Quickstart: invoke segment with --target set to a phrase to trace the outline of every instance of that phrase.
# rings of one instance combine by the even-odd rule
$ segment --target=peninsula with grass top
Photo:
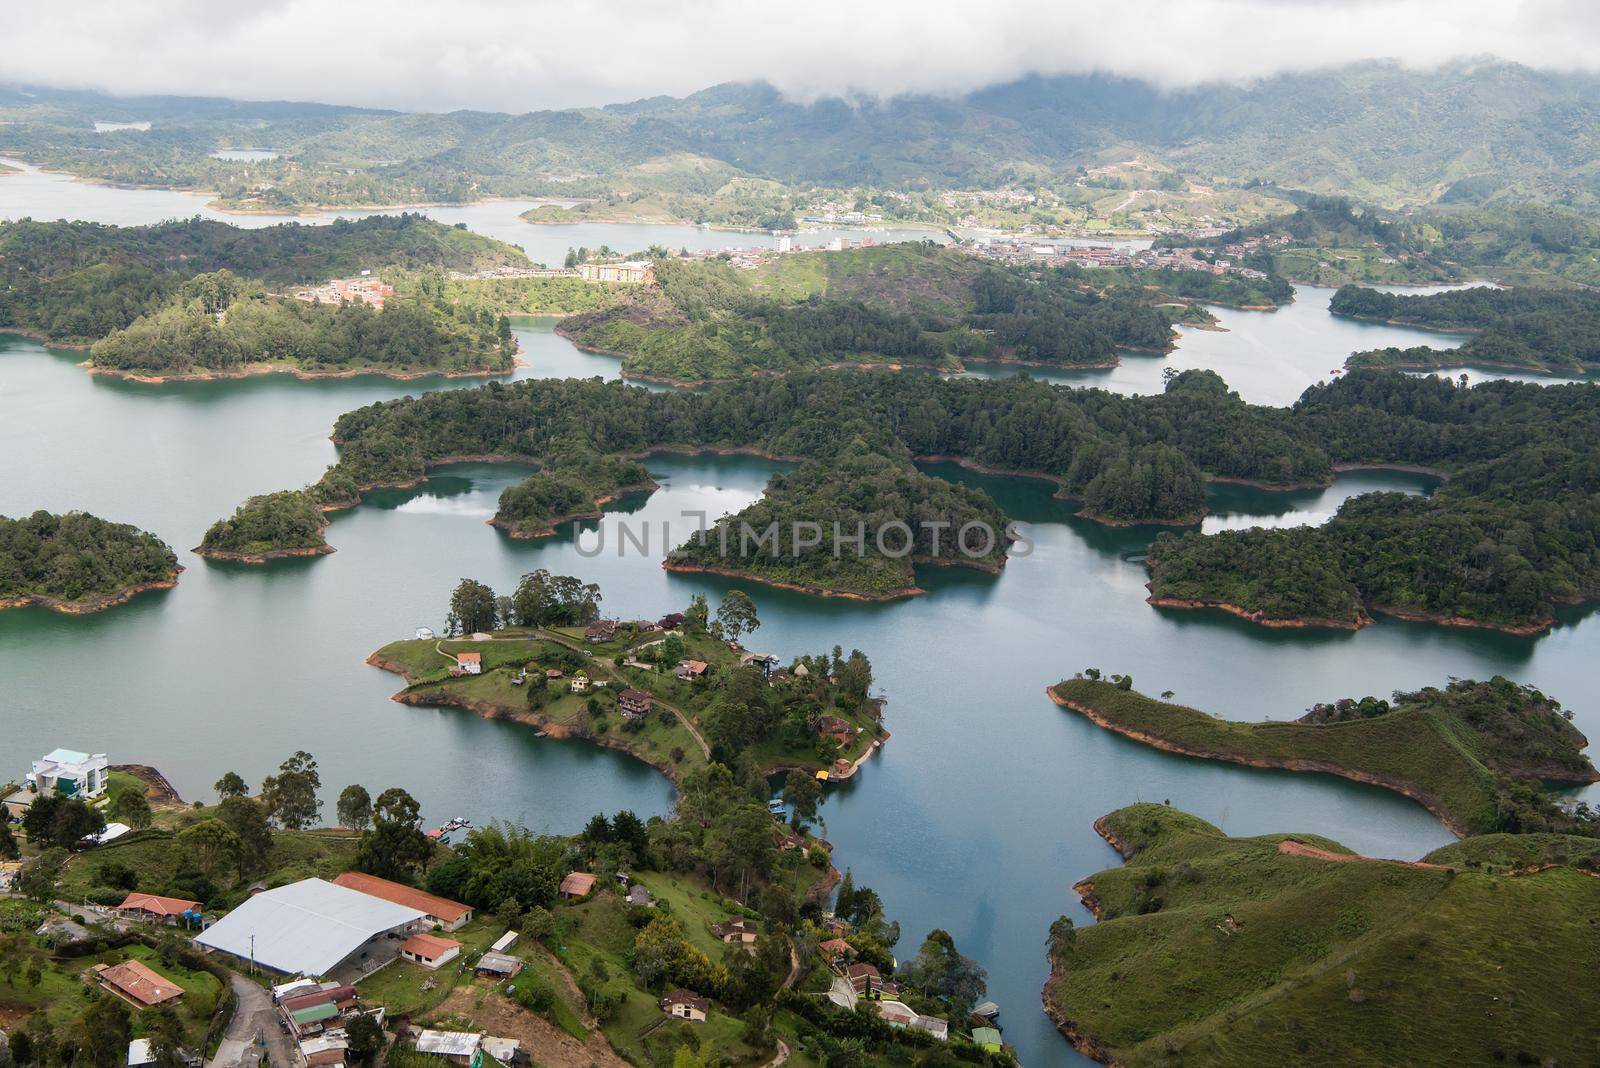
[[[1256,767],[1325,773],[1390,789],[1423,804],[1458,836],[1504,831],[1569,831],[1582,821],[1558,805],[1542,788],[1545,782],[1584,783],[1600,782],[1600,774],[1582,751],[1588,743],[1555,699],[1497,676],[1486,682],[1452,680],[1447,686],[1395,694],[1392,701],[1370,698],[1318,705],[1295,721],[1236,722],[1135,692],[1128,677],[1099,678],[1097,672],[1059,682],[1047,691],[1052,701],[1115,733],[1168,752]]]
[[[1160,804],[1136,804],[1103,816],[1094,827],[1127,862],[1084,879],[1075,888],[1099,922],[1079,929],[1065,916],[1052,925],[1047,943],[1051,971],[1042,996],[1046,1013],[1077,1050],[1098,1062],[1136,1067],[1174,1064],[1252,1068],[1305,1063],[1419,1065],[1584,1063],[1593,1038],[1570,1022],[1600,1011],[1600,997],[1588,979],[1593,959],[1593,930],[1574,919],[1600,908],[1594,839],[1555,835],[1494,835],[1445,847],[1414,863],[1366,858],[1317,835],[1281,833],[1235,839],[1202,819]]]
[[[182,569],[173,550],[156,536],[128,524],[111,522],[87,513],[73,512],[58,515],[42,511],[15,520],[0,515],[0,609],[39,606],[67,614],[88,614],[124,604],[140,593],[173,588]]]

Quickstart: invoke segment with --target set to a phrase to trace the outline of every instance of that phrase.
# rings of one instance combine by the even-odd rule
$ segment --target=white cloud
[[[1416,66],[1487,53],[1539,67],[1600,69],[1600,9],[1589,0],[816,0],[803,4],[765,0],[558,0],[395,0],[352,6],[309,0],[262,0],[244,7],[187,0],[7,0],[0,8],[0,76],[9,81],[135,93],[204,94],[253,99],[295,99],[424,110],[470,108],[503,111],[609,103],[662,93],[680,95],[723,81],[766,79],[797,98],[839,93],[960,92],[1030,73],[1115,72],[1175,87],[1209,80],[1241,80],[1369,58],[1395,58]]]

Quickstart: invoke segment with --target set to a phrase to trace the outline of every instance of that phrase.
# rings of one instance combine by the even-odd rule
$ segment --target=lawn
[[[1572,1021],[1592,1019],[1600,1000],[1588,978],[1593,962],[1593,932],[1572,917],[1593,915],[1600,904],[1600,880],[1566,867],[1513,877],[1442,871],[1382,861],[1339,862],[1279,853],[1280,835],[1231,840],[1210,825],[1163,806],[1144,804],[1111,813],[1107,823],[1119,836],[1141,845],[1129,863],[1090,878],[1104,918],[1060,949],[1046,998],[1086,1033],[1108,1043],[1116,1059],[1130,1065],[1159,1064],[1263,1066],[1307,1062],[1350,1064],[1586,1063],[1593,1055],[1592,1037]]]
[[[0,970],[0,1008],[30,1010],[42,1007],[55,1025],[70,1024],[85,1009],[98,987],[85,977],[91,967],[97,963],[115,964],[128,960],[137,960],[185,990],[176,1007],[176,1014],[189,1040],[197,1045],[203,1039],[221,992],[221,983],[210,973],[160,961],[156,951],[139,943],[81,958],[55,959],[42,952],[36,959],[43,965],[38,985],[28,982],[26,967],[12,978]],[[152,1013],[134,1011],[134,1034],[142,1034]]]
[[[1529,776],[1531,768],[1552,777],[1566,770],[1588,766],[1578,749],[1583,739],[1566,721],[1512,698],[1494,683],[1479,684],[1479,692],[1447,693],[1431,690],[1431,696],[1394,707],[1388,714],[1333,723],[1305,723],[1290,721],[1239,722],[1220,719],[1193,708],[1151,698],[1108,682],[1070,678],[1052,688],[1056,697],[1089,708],[1119,731],[1155,740],[1191,754],[1236,762],[1269,762],[1270,766],[1313,765],[1298,769],[1346,772],[1429,801],[1432,810],[1448,814],[1462,830],[1485,833],[1499,828],[1495,782],[1500,775]]]
[[[156,830],[118,841],[72,856],[61,878],[62,896],[79,901],[99,890],[108,891],[96,874],[103,864],[125,866],[136,874],[136,889],[148,893],[168,893],[183,852],[172,831]],[[310,877],[331,878],[351,868],[358,839],[348,832],[327,830],[275,831],[268,870],[245,881],[252,882],[259,878],[275,885]],[[193,809],[177,812],[174,824],[185,827],[210,816],[215,810]],[[224,889],[239,883],[222,880]]]
[[[407,1013],[420,1016],[440,1004],[458,984],[472,982],[473,967],[479,955],[507,931],[505,925],[491,916],[479,915],[456,932],[441,932],[442,936],[461,942],[464,947],[455,959],[434,970],[399,959],[357,984],[364,1002],[386,1007],[391,1014]]]

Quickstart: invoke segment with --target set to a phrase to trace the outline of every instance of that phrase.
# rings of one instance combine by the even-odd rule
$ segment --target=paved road
[[[242,976],[233,974],[230,981],[238,1002],[216,1055],[208,1064],[208,1068],[254,1068],[261,1063],[261,1048],[257,1041],[258,1036],[265,1036],[271,1065],[275,1068],[291,1068],[300,1063],[298,1051],[286,1033],[279,1025],[269,991]]]

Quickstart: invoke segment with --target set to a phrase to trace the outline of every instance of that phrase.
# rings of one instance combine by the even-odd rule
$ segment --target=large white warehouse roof
[[[286,974],[325,975],[379,934],[426,919],[422,912],[319,879],[308,879],[257,894],[195,937],[196,943],[249,960]]]

